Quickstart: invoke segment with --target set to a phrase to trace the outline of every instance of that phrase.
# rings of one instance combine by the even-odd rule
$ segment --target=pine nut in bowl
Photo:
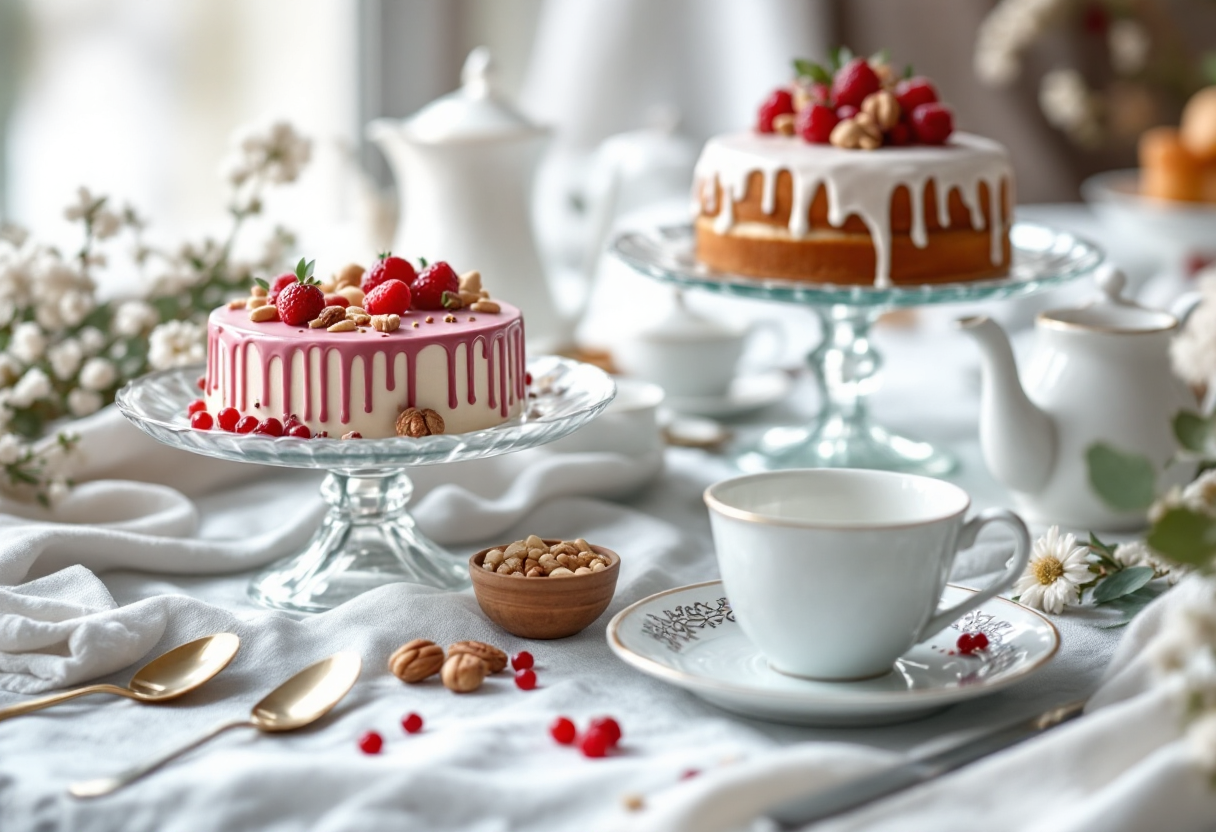
[[[542,539],[533,535],[524,540],[479,551],[469,558],[470,574],[477,602],[488,618],[513,635],[534,639],[556,639],[574,635],[595,621],[607,608],[613,597],[619,572],[620,557],[610,550],[578,540]]]

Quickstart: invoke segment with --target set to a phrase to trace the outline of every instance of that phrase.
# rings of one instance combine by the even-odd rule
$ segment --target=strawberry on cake
[[[774,91],[760,107],[756,130],[710,138],[695,167],[694,206],[697,259],[719,271],[745,276],[834,284],[916,284],[974,280],[1006,274],[1010,261],[1009,224],[1014,189],[1008,152],[996,141],[954,130],[953,117],[930,80],[908,72],[898,78],[883,57],[861,58],[841,49],[833,57],[831,69],[797,59],[793,84]]]
[[[407,260],[386,254],[368,271],[353,263],[324,285],[313,278],[313,263],[301,260],[296,272],[254,286],[248,299],[237,299],[211,313],[208,326],[207,372],[201,383],[204,397],[189,407],[193,427],[274,436],[349,438],[417,437],[440,433],[460,433],[492,427],[520,414],[526,393],[523,322],[520,310],[490,298],[476,270],[459,277],[447,262],[424,263],[418,272]]]

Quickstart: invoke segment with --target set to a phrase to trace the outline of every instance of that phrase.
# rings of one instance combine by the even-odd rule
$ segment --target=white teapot
[[[1093,443],[1102,441],[1124,452],[1140,454],[1151,460],[1157,469],[1159,489],[1186,482],[1193,474],[1193,465],[1164,466],[1178,449],[1172,429],[1173,417],[1181,410],[1198,408],[1194,394],[1171,371],[1168,348],[1180,322],[1172,313],[1143,307],[1122,297],[1125,275],[1106,266],[1096,276],[1102,295],[1087,306],[1043,312],[1038,316],[1033,356],[1021,382],[1007,336],[997,324],[983,315],[960,319],[957,324],[980,346],[983,381],[980,422],[981,449],[991,474],[1012,491],[1017,511],[1031,521],[1074,528],[1113,531],[1137,529],[1145,524],[1145,512],[1118,512],[1103,503],[1090,486],[1085,452]]]
[[[533,123],[494,92],[489,51],[482,46],[471,51],[462,70],[462,88],[425,106],[407,120],[377,119],[367,126],[368,135],[384,151],[399,186],[400,217],[393,245],[394,252],[409,259],[447,260],[459,271],[479,269],[492,293],[524,310],[529,351],[549,353],[571,343],[575,320],[559,314],[534,242],[531,220],[532,186],[536,167],[550,131]]]

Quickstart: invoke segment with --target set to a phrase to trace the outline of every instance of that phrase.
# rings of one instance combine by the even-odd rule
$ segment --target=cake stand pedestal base
[[[326,611],[366,591],[392,582],[407,582],[451,590],[462,589],[470,584],[466,559],[451,554],[421,533],[406,508],[414,489],[410,479],[400,470],[356,470],[330,471],[320,490],[330,509],[305,551],[272,564],[251,583],[248,594],[258,603],[276,609],[304,612]]]

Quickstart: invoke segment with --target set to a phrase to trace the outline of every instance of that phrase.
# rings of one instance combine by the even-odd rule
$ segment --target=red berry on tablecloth
[[[821,144],[827,144],[833,129],[837,126],[840,120],[834,110],[827,106],[820,104],[813,104],[799,112],[795,125],[796,132],[807,142]]]
[[[427,310],[444,309],[443,298],[445,292],[459,293],[459,278],[450,265],[443,261],[438,261],[426,267],[410,285],[413,308]]]
[[[302,424],[296,424],[286,430],[286,435],[297,438],[306,439],[312,438],[312,433],[310,428]]]
[[[409,286],[416,278],[417,274],[413,266],[403,258],[392,256],[388,253],[384,253],[381,258],[362,278],[360,288],[365,294],[370,293],[376,287],[389,280],[397,280]]]
[[[534,667],[534,658],[530,652],[526,651],[521,651],[511,656],[511,665],[513,670],[522,670]]]
[[[589,731],[599,731],[603,732],[608,741],[610,747],[616,747],[622,736],[622,732],[618,722],[611,717],[603,716],[592,720],[589,727]]]
[[[193,413],[190,418],[190,423],[192,428],[200,430],[210,430],[213,426],[213,416],[204,410]]]
[[[221,429],[230,432],[235,431],[237,425],[241,418],[239,411],[232,407],[228,407],[220,410],[217,415],[216,419]]]
[[[918,106],[939,101],[937,91],[931,82],[926,78],[918,76],[899,81],[895,89],[895,95],[900,107],[901,112],[910,114]]]
[[[761,106],[758,113],[757,130],[762,133],[770,133],[774,132],[773,120],[778,116],[795,113],[792,94],[787,89],[778,89],[773,91]]]
[[[378,754],[382,750],[383,744],[383,739],[381,735],[374,731],[369,731],[361,737],[358,744],[360,749],[366,754]]]
[[[537,683],[537,678],[535,672],[531,669],[524,669],[516,672],[515,677],[515,683],[518,688],[526,691],[534,689]]]
[[[245,416],[240,418],[235,427],[235,432],[239,434],[247,434],[252,432],[259,426],[259,420],[253,416]]]
[[[206,405],[205,401],[201,399],[198,399],[193,401],[188,405],[187,414],[191,416],[198,412],[206,410]]]
[[[281,422],[277,419],[273,417],[268,417],[257,424],[253,432],[257,434],[279,437],[283,435],[283,427]]]
[[[559,716],[550,725],[549,731],[554,740],[559,743],[565,745],[573,744],[577,735],[576,727],[572,721],[566,717]]]
[[[404,314],[409,309],[411,301],[411,294],[409,286],[402,281],[390,279],[377,286],[366,294],[363,305],[366,312],[373,315]]]
[[[302,326],[317,317],[326,306],[324,296],[317,286],[303,283],[295,283],[283,289],[276,304],[279,317],[284,323],[294,326]]]
[[[268,302],[272,305],[276,303],[279,296],[282,291],[289,286],[297,282],[297,276],[293,273],[286,273],[276,277],[271,283],[268,292]]]
[[[939,103],[928,103],[919,106],[913,110],[910,119],[913,133],[918,141],[925,144],[936,145],[944,144],[953,131],[953,117],[950,109]]]
[[[604,732],[592,729],[587,732],[583,737],[580,743],[580,748],[584,756],[591,758],[601,758],[606,756],[611,745],[607,737]]]
[[[403,718],[401,724],[406,733],[413,734],[420,732],[423,728],[423,720],[421,716],[416,713],[411,712],[407,716]]]
[[[324,295],[325,306],[336,306],[346,308],[350,305],[349,299],[343,295],[332,293]]]
[[[835,75],[832,85],[832,99],[838,106],[849,105],[859,108],[867,96],[880,90],[882,85],[878,76],[864,57],[857,57],[845,64]]]

